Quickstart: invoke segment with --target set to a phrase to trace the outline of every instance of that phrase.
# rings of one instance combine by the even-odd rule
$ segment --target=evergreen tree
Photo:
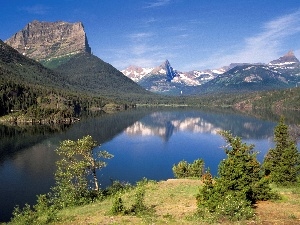
[[[287,185],[296,182],[300,171],[300,154],[297,148],[295,141],[292,140],[288,132],[288,127],[284,121],[284,117],[281,117],[279,122],[277,126],[275,127],[274,134],[275,148],[269,150],[265,157],[264,162],[265,175],[270,177],[271,181],[272,181],[279,185]]]
[[[242,142],[240,137],[235,137],[228,131],[219,132],[224,138],[230,148],[226,147],[225,150],[227,156],[228,157],[219,163],[218,176],[213,183],[210,173],[206,173],[204,177],[204,186],[201,188],[197,197],[197,201],[199,212],[203,213],[206,212],[213,213],[219,217],[226,217],[232,220],[238,220],[251,217],[253,212],[252,211],[251,205],[258,200],[264,200],[272,197],[270,188],[266,180],[262,178],[260,163],[258,161],[256,157],[257,153],[253,151],[254,146]]]

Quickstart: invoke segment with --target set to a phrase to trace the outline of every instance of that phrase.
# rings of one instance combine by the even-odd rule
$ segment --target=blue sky
[[[0,39],[5,40],[34,20],[54,22],[54,21],[83,22],[93,54],[120,70],[130,65],[135,65],[145,67],[159,66],[166,58],[175,69],[182,71],[212,69],[238,62],[261,62],[266,63],[281,56],[290,50],[294,50],[296,56],[300,59],[300,0],[294,0],[190,0],[2,0],[0,8]]]

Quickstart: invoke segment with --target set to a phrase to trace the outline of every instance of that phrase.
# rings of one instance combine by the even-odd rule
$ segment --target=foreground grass
[[[162,181],[158,183],[154,182],[149,182],[146,186],[145,203],[150,212],[140,216],[124,215],[126,216],[117,215],[119,216],[111,215],[110,210],[111,209],[113,200],[111,199],[81,207],[77,207],[61,211],[58,216],[63,219],[58,224],[167,224],[196,224],[196,221],[189,221],[188,217],[192,217],[196,210],[196,196],[200,184],[200,180],[178,179],[173,179],[166,181]],[[122,195],[125,207],[129,207],[132,203],[132,197],[134,194],[134,190],[128,191]]]
[[[148,208],[146,212],[139,215],[112,215],[111,210],[113,203],[113,198],[108,199],[84,206],[65,209],[58,212],[59,221],[52,224],[92,224],[175,224],[208,224],[195,215],[197,210],[196,201],[196,197],[201,181],[194,179],[168,179],[170,180],[158,182],[151,181],[145,184],[145,204]],[[282,196],[281,200],[273,201],[258,202],[255,206],[255,217],[247,221],[242,221],[234,223],[230,221],[219,221],[219,224],[258,224],[267,225],[275,224],[279,225],[292,224],[300,224],[300,186],[292,188],[279,188],[274,186],[272,188],[278,192]],[[125,208],[129,208],[133,203],[135,192],[134,188],[123,193],[122,197]]]

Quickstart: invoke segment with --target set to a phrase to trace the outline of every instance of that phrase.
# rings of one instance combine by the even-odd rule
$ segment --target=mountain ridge
[[[150,73],[139,76],[138,71],[131,70],[131,74],[135,73],[135,82],[136,82],[148,90],[153,92],[179,95],[183,93],[188,95],[193,94],[200,94],[217,92],[262,90],[279,89],[297,86],[300,81],[300,63],[292,51],[289,51],[288,53],[276,60],[274,60],[267,64],[261,63],[232,63],[219,69],[213,69],[209,70],[184,72],[176,71],[176,75],[171,79],[166,79],[165,81],[160,77],[163,75],[168,76],[167,72],[163,73],[156,73],[152,70]],[[138,67],[140,71],[150,71],[142,67]],[[123,74],[128,75],[127,69],[122,70]]]

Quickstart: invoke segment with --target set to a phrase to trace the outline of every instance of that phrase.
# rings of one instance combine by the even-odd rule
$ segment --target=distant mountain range
[[[223,92],[240,92],[259,90],[281,89],[291,87],[296,87],[300,81],[300,62],[291,50],[287,54],[267,64],[257,63],[258,64],[242,63],[233,63],[228,66],[225,66],[219,69],[200,71],[195,70],[187,72],[182,72],[175,70],[171,67],[170,62],[167,60],[160,66],[153,68],[144,68],[135,66],[131,66],[121,71],[125,75],[146,89],[153,92],[175,95],[185,94],[186,95],[196,95],[208,93]]]

